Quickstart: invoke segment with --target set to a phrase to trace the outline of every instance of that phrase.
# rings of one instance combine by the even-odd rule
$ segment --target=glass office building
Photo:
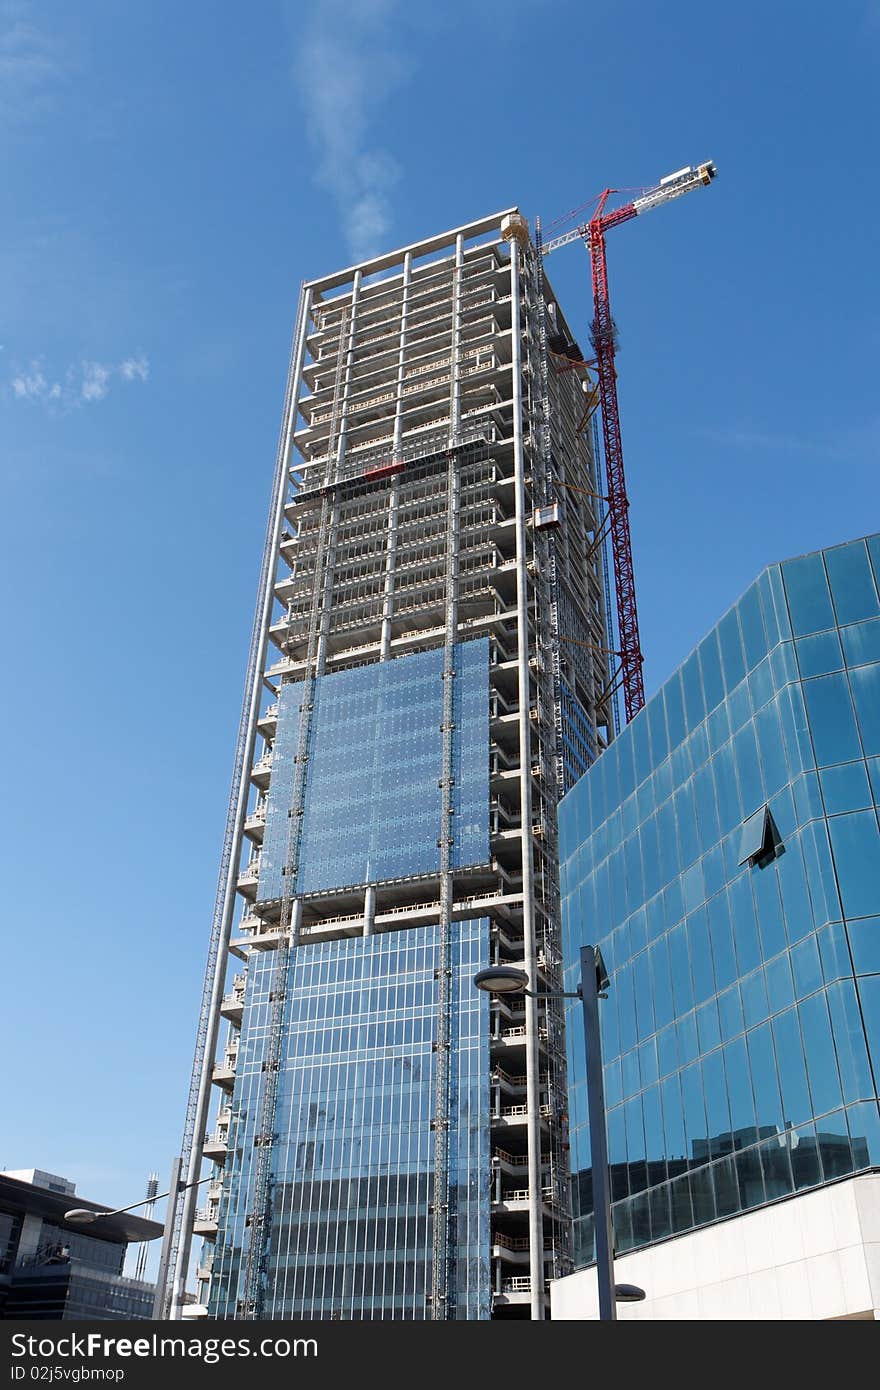
[[[546,1317],[549,1280],[571,1267],[562,1010],[553,1000],[485,1000],[471,984],[480,966],[507,961],[551,986],[562,983],[556,802],[613,736],[600,490],[582,378],[587,368],[552,292],[525,221],[514,208],[303,286],[297,319],[182,1153],[192,1185],[212,1161],[211,1181],[187,1187],[174,1219],[165,1308],[178,1316],[193,1235],[205,1239],[196,1269],[200,1310],[235,1318],[462,1319]]]
[[[614,1233],[620,1255],[880,1166],[880,826],[880,535],[773,565],[750,587],[559,806],[566,988],[575,988],[579,945],[599,943],[612,984],[601,1011]],[[594,1257],[591,1169],[582,1026],[574,1010],[568,1020],[575,1263],[585,1267]]]

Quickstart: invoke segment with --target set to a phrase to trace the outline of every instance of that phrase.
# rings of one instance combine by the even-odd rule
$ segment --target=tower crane
[[[643,214],[701,186],[708,185],[716,175],[715,163],[708,161],[695,167],[688,166],[661,179],[658,184],[619,208],[605,212],[607,201],[618,189],[605,189],[598,199],[591,218],[542,244],[543,256],[578,239],[583,240],[590,254],[594,305],[593,337],[606,468],[608,515],[614,565],[619,644],[620,674],[627,723],[645,704],[644,684],[630,532],[615,367],[615,325],[611,314],[606,257],[605,234],[609,229]]]

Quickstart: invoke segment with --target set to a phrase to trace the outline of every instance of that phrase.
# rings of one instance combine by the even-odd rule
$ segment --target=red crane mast
[[[615,327],[610,305],[605,242],[606,231],[702,185],[709,184],[717,172],[711,160],[694,168],[690,166],[662,179],[659,184],[618,209],[605,213],[606,202],[616,190],[607,189],[601,194],[591,220],[544,244],[543,255],[577,239],[583,239],[590,253],[594,306],[593,341],[600,402],[607,485],[608,518],[614,564],[621,683],[627,723],[644,707],[643,655],[641,649],[631,540],[615,366]]]

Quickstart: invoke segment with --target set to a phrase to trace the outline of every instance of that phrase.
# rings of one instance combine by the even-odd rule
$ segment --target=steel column
[[[533,868],[531,781],[531,736],[529,718],[528,553],[524,472],[520,280],[521,249],[514,238],[510,243],[511,283],[511,317],[516,549],[518,705],[524,941],[525,968],[530,980],[537,979]],[[537,1000],[528,996],[525,1002],[527,1100],[528,1113],[529,1236],[531,1301],[531,1319],[540,1320],[545,1316],[540,1114],[540,1079]]]

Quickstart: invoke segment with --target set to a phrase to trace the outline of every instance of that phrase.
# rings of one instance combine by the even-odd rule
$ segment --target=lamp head
[[[64,1213],[64,1220],[74,1224],[91,1224],[96,1221],[101,1214],[87,1209],[72,1209]]]
[[[512,967],[495,966],[480,971],[475,975],[473,983],[477,988],[490,993],[521,993],[528,987],[529,978],[526,972]]]

